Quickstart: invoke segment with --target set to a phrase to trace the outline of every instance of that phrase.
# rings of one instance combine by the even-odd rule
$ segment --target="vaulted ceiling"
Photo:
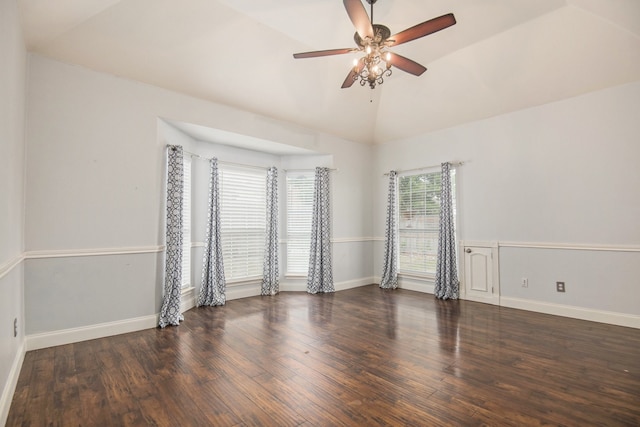
[[[180,92],[364,143],[384,143],[629,82],[640,81],[640,0],[378,0],[374,7],[374,22],[387,25],[393,33],[452,11],[458,23],[442,31],[396,47],[392,51],[423,64],[429,71],[418,77],[397,70],[374,90],[356,84],[348,89],[340,89],[356,54],[293,60],[292,53],[314,50],[354,47],[354,29],[341,0],[69,0],[65,1],[19,0],[28,50],[59,60]]]

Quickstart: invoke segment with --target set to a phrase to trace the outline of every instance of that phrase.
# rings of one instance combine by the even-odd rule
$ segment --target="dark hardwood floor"
[[[180,326],[147,330],[118,336],[27,352],[8,418],[7,426],[116,426],[139,425],[178,426],[378,426],[462,426],[491,425],[640,426],[640,330],[552,316],[464,301],[437,301],[430,295],[403,290],[385,291],[374,285],[325,295],[286,292],[274,297],[256,297],[231,301],[224,307],[191,309]]]

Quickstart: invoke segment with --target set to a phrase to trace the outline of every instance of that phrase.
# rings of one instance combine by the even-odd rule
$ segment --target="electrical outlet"
[[[14,337],[17,337],[18,331],[18,322],[17,318],[14,318]]]
[[[528,288],[528,278],[523,277],[522,279],[521,277],[521,286],[524,288]]]
[[[556,286],[557,292],[565,292],[565,282],[556,282]]]

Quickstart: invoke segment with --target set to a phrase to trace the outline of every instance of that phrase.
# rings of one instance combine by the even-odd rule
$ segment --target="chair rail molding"
[[[105,248],[72,249],[58,250],[42,250],[25,252],[24,257],[26,259],[62,258],[69,257],[81,257],[94,256],[117,255],[139,254],[152,253],[159,253],[164,251],[165,247],[163,246],[144,246],[140,247],[127,247]]]
[[[24,254],[20,254],[18,255],[6,262],[2,264],[0,264],[0,279],[1,279],[8,274],[25,259],[25,255]]]
[[[601,251],[624,252],[640,252],[640,245],[620,245],[600,244],[578,243],[554,242],[526,242],[504,241],[498,241],[498,247],[525,248],[548,249],[579,250],[584,251]]]

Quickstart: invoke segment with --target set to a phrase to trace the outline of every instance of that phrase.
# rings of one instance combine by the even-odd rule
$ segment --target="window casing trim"
[[[396,243],[398,252],[397,265],[399,277],[404,277],[409,279],[414,278],[420,280],[435,280],[435,265],[433,271],[429,270],[422,271],[418,270],[414,270],[407,268],[402,268],[400,262],[401,237],[400,233],[401,229],[400,224],[401,219],[400,212],[401,197],[400,190],[400,180],[409,176],[415,176],[441,173],[441,167],[431,167],[419,169],[398,173],[396,183],[396,192],[397,196],[396,213],[397,222],[396,225],[398,236]],[[454,201],[454,220],[456,231],[458,228],[458,223],[457,204],[457,198],[458,186],[455,179],[456,171],[455,165],[450,170],[454,178],[453,182],[454,186],[452,194]],[[437,264],[437,237],[436,242],[435,255]],[[438,222],[439,225],[439,217]]]

